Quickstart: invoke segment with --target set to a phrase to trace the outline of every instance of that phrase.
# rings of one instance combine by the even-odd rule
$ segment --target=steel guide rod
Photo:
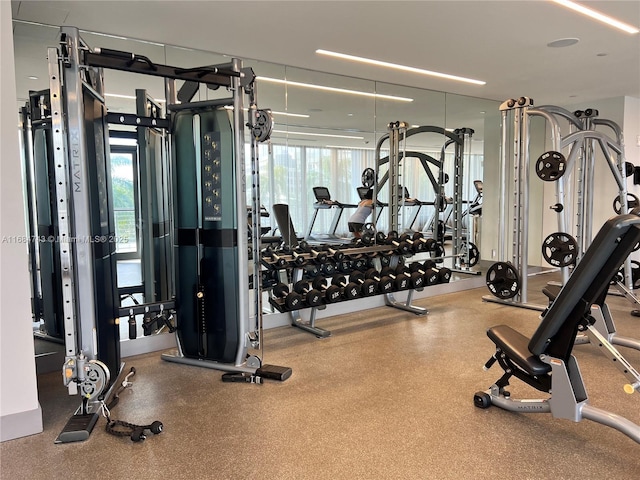
[[[234,108],[233,119],[234,151],[236,175],[236,220],[238,253],[237,264],[237,271],[242,273],[248,264],[248,236],[246,216],[247,209],[246,202],[246,173],[244,149],[244,123],[243,100],[243,90],[239,76],[230,77]],[[238,289],[239,293],[238,302],[238,340],[242,348],[237,348],[235,362],[236,366],[242,365],[245,361],[248,346],[249,300],[249,293],[248,276],[240,274],[238,278]],[[242,61],[235,58],[232,61],[232,71],[240,73],[242,69]]]
[[[501,130],[500,159],[499,184],[500,191],[499,194],[499,209],[498,231],[505,232],[507,228],[506,221],[507,217],[506,198],[507,193],[506,174],[508,165],[508,154],[507,150],[508,128],[507,119],[508,111],[501,108]],[[506,258],[506,235],[499,234],[498,245],[498,258],[502,259]]]
[[[21,109],[20,122],[21,122],[20,129],[22,133],[20,137],[20,150],[24,156],[22,163],[24,169],[23,174],[25,177],[26,193],[30,204],[35,206],[37,202],[35,164],[32,121],[26,106]],[[38,322],[43,319],[37,317],[42,307],[36,306],[42,301],[42,291],[40,273],[40,254],[38,224],[36,212],[27,207],[28,223],[30,268],[30,272],[32,280],[32,306],[34,317],[34,321]]]
[[[615,133],[617,145],[619,147],[619,151],[617,151],[617,165],[621,178],[625,176],[624,172],[626,163],[625,154],[624,136],[622,130],[618,124],[610,120],[597,118],[592,119],[593,126],[601,125],[609,127]],[[631,270],[631,259],[629,256],[624,263],[624,285],[631,290],[633,289],[633,282]],[[627,185],[623,180],[620,195],[621,213],[628,213],[627,196]]]
[[[527,113],[529,107],[523,107],[522,111],[521,122],[522,135],[521,138],[521,147],[522,151],[521,158],[521,166],[520,173],[522,182],[521,195],[521,214],[523,215],[521,227],[521,237],[520,258],[521,272],[525,272],[521,276],[521,285],[520,299],[523,303],[527,303],[528,272],[529,244],[529,224],[525,220],[529,215],[530,159],[529,149],[530,145],[530,122]]]
[[[252,240],[251,240],[253,264],[252,282],[254,291],[254,311],[253,332],[249,332],[248,337],[253,348],[260,348],[261,352],[261,359],[263,356],[263,344],[262,340],[263,330],[262,289],[262,280],[260,272],[261,266],[260,262],[261,252],[260,191],[260,176],[259,147],[258,140],[255,134],[251,130],[251,159],[252,203],[251,207],[252,229]],[[249,108],[248,113],[250,126],[256,122],[258,113],[257,108],[257,85],[254,83],[249,99]]]
[[[69,179],[71,175],[67,161],[66,129],[62,114],[62,93],[58,53],[57,48],[48,48],[48,65],[51,97],[52,131],[52,140],[54,152],[55,170],[54,172],[58,222],[58,234],[67,238],[71,238],[69,199],[70,195]],[[76,355],[78,351],[78,334],[76,324],[77,317],[75,297],[74,270],[74,264],[71,250],[72,246],[70,243],[59,250],[62,280],[62,295],[64,322],[65,360],[65,366],[69,368],[68,372],[76,372]],[[71,396],[77,394],[77,384],[70,378],[65,378],[65,383]]]
[[[539,116],[545,119],[551,131],[551,149],[560,153],[562,140],[560,127],[555,117],[549,112],[541,108],[531,108],[526,112],[530,116]],[[556,191],[556,203],[565,206],[565,177],[569,172],[570,168],[567,164],[564,175],[559,178],[555,181]],[[567,232],[566,227],[568,223],[567,213],[568,211],[565,207],[561,212],[557,212],[558,232]],[[568,280],[569,274],[568,267],[562,267],[561,272],[563,285]]]

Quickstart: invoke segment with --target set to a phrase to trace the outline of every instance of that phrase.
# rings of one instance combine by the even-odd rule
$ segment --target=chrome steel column
[[[231,88],[233,92],[233,126],[236,179],[236,219],[238,259],[237,257],[238,287],[238,335],[239,347],[236,354],[235,364],[239,366],[244,363],[248,347],[249,315],[249,290],[247,270],[248,260],[246,188],[246,173],[244,149],[245,144],[244,131],[243,90],[240,77],[231,77]],[[232,62],[232,69],[237,72],[242,72],[242,61],[234,58]]]

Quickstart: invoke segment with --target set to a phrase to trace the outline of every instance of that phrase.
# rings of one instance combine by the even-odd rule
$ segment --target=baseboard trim
[[[43,431],[43,426],[42,411],[39,403],[37,409],[0,416],[0,442],[3,442],[40,433]]]

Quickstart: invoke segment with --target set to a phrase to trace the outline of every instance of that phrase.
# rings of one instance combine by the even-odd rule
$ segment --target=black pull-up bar
[[[84,63],[89,66],[130,72],[201,83],[218,86],[231,87],[231,77],[244,77],[243,72],[239,72],[229,68],[229,64],[191,68],[184,68],[165,65],[155,64],[147,57],[129,52],[104,48],[98,48],[84,53]]]

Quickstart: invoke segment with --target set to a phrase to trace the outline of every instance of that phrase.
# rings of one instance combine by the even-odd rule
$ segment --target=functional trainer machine
[[[530,174],[533,163],[530,157],[530,124],[533,117],[543,117],[551,134],[550,141],[551,149],[543,153],[535,163],[535,172],[542,181],[555,183],[556,203],[550,207],[557,215],[557,232],[550,235],[543,242],[543,256],[553,266],[562,270],[562,285],[568,281],[570,267],[579,261],[590,244],[593,233],[593,196],[596,152],[600,150],[619,192],[614,205],[616,213],[625,214],[640,202],[628,200],[625,178],[629,175],[624,156],[624,146],[621,129],[612,121],[597,118],[597,110],[589,109],[572,112],[557,106],[534,107],[532,98],[521,97],[503,102],[500,107],[502,119],[499,231],[512,231],[512,241],[509,247],[504,236],[499,239],[498,252],[499,262],[491,266],[487,273],[487,284],[493,296],[483,296],[484,300],[543,311],[544,306],[528,303],[527,289],[529,270],[529,206]],[[615,285],[631,302],[639,303],[631,291],[633,284],[629,258],[624,261],[624,281],[616,280]],[[614,139],[595,129],[598,125],[613,130]],[[563,136],[560,127],[560,119],[568,122],[570,132]],[[512,215],[508,215],[507,198],[513,196]],[[508,188],[507,174],[513,172],[513,190]]]
[[[119,318],[128,318],[135,328],[135,315],[175,313],[178,352],[162,355],[165,360],[223,370],[233,375],[225,380],[261,383],[262,377],[284,380],[292,373],[287,367],[263,365],[260,354],[249,354],[249,348],[262,351],[262,323],[259,234],[249,237],[249,231],[260,232],[259,215],[253,215],[251,228],[247,224],[247,178],[254,212],[260,209],[258,143],[269,139],[273,123],[269,110],[258,110],[254,72],[235,58],[228,64],[195,68],[185,68],[156,64],[144,56],[118,50],[89,48],[75,27],[62,27],[58,47],[48,49],[50,90],[32,94],[23,123],[31,231],[47,236],[31,248],[36,318],[44,318],[47,331],[64,339],[65,349],[63,380],[70,394],[80,394],[83,402],[56,441],[62,443],[87,439],[104,405],[109,405],[125,374],[120,357]],[[122,308],[116,280],[115,231],[110,170],[109,124],[136,128],[140,158],[143,225],[141,233],[144,252],[144,303]],[[142,89],[136,92],[137,110],[135,114],[108,114],[104,99],[103,72],[105,68],[165,78],[167,118]],[[229,91],[229,98],[199,102],[190,102],[201,84]],[[246,125],[249,129],[251,152],[251,175],[247,177],[244,152]],[[244,97],[248,97],[248,122],[244,117]],[[163,152],[171,150],[171,163]],[[176,80],[185,81],[177,90]]]
[[[603,335],[594,326],[593,308],[603,304],[610,283],[617,273],[620,266],[640,240],[640,224],[639,211],[635,210],[632,214],[620,215],[607,221],[596,236],[579,264],[552,304],[541,316],[542,321],[530,339],[504,324],[490,328],[486,333],[496,346],[496,352],[485,365],[486,370],[497,361],[505,373],[486,392],[477,392],[474,397],[475,406],[486,409],[491,405],[522,413],[551,413],[554,417],[567,419],[576,422],[587,419],[612,427],[640,444],[640,426],[619,415],[591,406],[576,359],[572,354],[578,331],[585,333],[593,344],[621,371],[630,382],[623,387],[627,394],[640,390],[640,375]],[[512,375],[540,391],[550,393],[550,398],[537,400],[514,400],[505,389]]]

